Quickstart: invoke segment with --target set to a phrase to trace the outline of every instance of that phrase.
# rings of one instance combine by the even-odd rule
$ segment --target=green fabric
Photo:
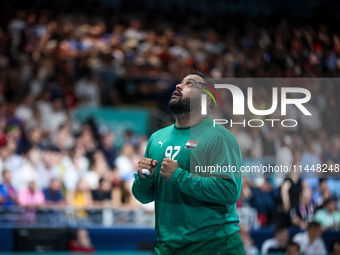
[[[340,213],[337,211],[336,211],[331,214],[329,214],[325,209],[321,209],[319,210],[318,210],[314,217],[314,220],[319,223],[320,223],[323,229],[333,226],[340,223]]]
[[[187,244],[176,249],[173,244],[169,243],[165,243],[159,244],[155,247],[155,253],[153,254],[160,255],[175,255],[173,254],[180,255],[202,254],[217,255],[245,255],[245,250],[244,252],[243,244],[238,232],[234,233],[234,234],[220,238],[204,238]]]
[[[213,128],[213,122],[207,118],[195,125],[187,128],[179,128],[174,125],[167,127],[156,132],[150,137],[145,154],[145,158],[151,158],[159,161],[153,176],[141,180],[136,173],[132,190],[135,197],[142,203],[155,202],[157,244],[156,249],[162,254],[174,254],[171,252],[182,250],[205,246],[209,243],[225,243],[226,238],[235,234],[238,230],[239,219],[236,210],[236,202],[240,195],[242,182],[240,173],[228,173],[228,177],[224,174],[215,174],[213,178],[208,174],[203,174],[212,178],[204,178],[194,173],[196,166],[203,166],[216,165],[225,166],[232,165],[240,169],[242,162],[241,151],[234,136],[225,128],[219,125]],[[166,156],[178,161],[178,167],[168,182],[160,176],[161,163]],[[198,142],[195,149],[184,148],[189,140]],[[198,251],[194,254],[207,254]]]

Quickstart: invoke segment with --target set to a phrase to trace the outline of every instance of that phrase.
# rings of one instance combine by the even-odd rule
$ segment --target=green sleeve
[[[145,204],[149,203],[153,201],[154,201],[154,175],[149,177],[143,178],[139,178],[138,173],[134,174],[135,179],[132,188],[132,192],[136,199],[142,203]],[[152,136],[151,136],[148,142],[144,157],[145,158],[149,158],[150,156],[150,148],[152,141]]]
[[[193,174],[186,170],[179,167],[174,172],[170,180],[178,190],[197,199],[202,201],[216,203],[226,205],[234,205],[237,201],[240,195],[242,182],[240,172],[234,173],[230,172],[226,173],[216,173],[210,177],[203,177],[197,174]],[[208,158],[207,166],[212,166],[218,164],[221,166],[235,166],[238,171],[241,166],[241,155],[237,144],[228,144],[223,137],[218,137],[212,144],[211,150],[207,150],[211,153]]]
[[[320,210],[315,214],[314,219],[316,222],[320,223],[320,224],[322,227],[324,229],[328,227],[327,222],[325,220],[326,218],[322,210]]]

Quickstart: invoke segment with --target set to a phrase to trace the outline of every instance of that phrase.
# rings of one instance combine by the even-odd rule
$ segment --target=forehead
[[[186,80],[184,81],[191,79],[195,80],[195,81],[204,83],[205,82],[203,78],[198,75],[196,75],[192,74],[194,75],[189,75],[183,78],[183,80]]]

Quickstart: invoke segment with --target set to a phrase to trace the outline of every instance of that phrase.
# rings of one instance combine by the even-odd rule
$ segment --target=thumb
[[[156,166],[158,164],[158,160],[154,160],[152,163],[153,166]]]

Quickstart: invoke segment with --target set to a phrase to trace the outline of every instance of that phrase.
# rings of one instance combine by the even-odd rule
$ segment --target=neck
[[[284,245],[284,243],[281,243],[280,240],[279,241],[276,237],[275,239],[276,241],[278,246],[280,247]]]
[[[176,120],[175,125],[178,127],[186,127],[191,126],[196,124],[205,118],[199,114],[194,114],[189,112],[189,113],[180,114],[176,115]]]

